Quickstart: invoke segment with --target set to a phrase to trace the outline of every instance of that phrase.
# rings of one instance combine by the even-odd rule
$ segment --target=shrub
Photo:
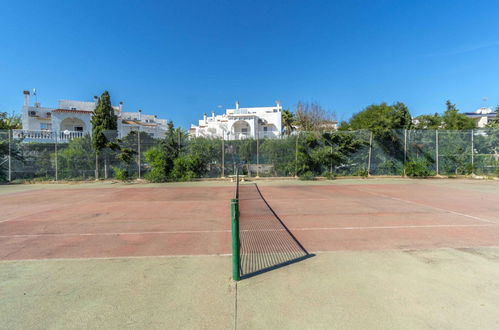
[[[356,170],[353,174],[354,176],[358,176],[363,178],[367,178],[368,176],[368,171],[362,168],[360,168]]]
[[[115,177],[119,180],[122,181],[126,181],[130,180],[130,176],[128,170],[119,168],[118,167],[114,167],[113,169]]]
[[[428,162],[425,160],[420,159],[422,160],[412,160],[406,163],[405,166],[405,172],[407,176],[412,177],[427,177],[431,175],[431,171],[428,168]]]
[[[308,181],[316,179],[315,178],[314,174],[310,171],[303,172],[305,173],[300,174],[299,179],[304,181]]]
[[[334,173],[327,171],[329,172],[325,172],[323,176],[328,180],[334,180],[336,179],[336,175]]]

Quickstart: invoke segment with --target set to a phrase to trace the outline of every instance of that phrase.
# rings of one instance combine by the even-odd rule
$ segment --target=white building
[[[481,128],[485,127],[488,123],[496,118],[498,114],[498,112],[494,112],[491,108],[482,107],[473,112],[463,113],[468,117],[477,120],[477,125],[480,129]]]
[[[86,134],[91,134],[92,128],[91,120],[97,101],[90,102],[67,100],[58,100],[58,108],[52,108],[42,107],[40,103],[35,102],[33,106],[30,105],[30,91],[24,91],[24,102],[21,113],[22,115],[22,124],[23,130],[14,130],[14,137],[23,137],[33,141],[55,140],[56,138],[60,141],[65,141],[75,137],[80,137]],[[136,113],[122,111],[123,102],[120,102],[118,106],[113,106],[118,118],[117,124],[119,137],[123,137],[133,130],[137,131],[140,130],[145,132],[156,138],[163,137],[167,129],[167,120],[163,119],[159,119],[155,116],[142,114],[140,110]]]
[[[282,130],[282,107],[278,100],[275,106],[269,107],[257,107],[241,108],[238,101],[234,109],[226,109],[225,114],[217,115],[213,112],[210,118],[204,113],[203,119],[199,121],[198,125],[191,125],[189,132],[190,137],[206,137],[219,138],[223,137],[229,140],[237,140],[247,138],[276,138],[280,137]]]

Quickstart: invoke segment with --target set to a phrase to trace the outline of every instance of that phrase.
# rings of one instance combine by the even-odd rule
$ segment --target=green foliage
[[[415,129],[419,130],[426,129],[430,130],[439,129],[441,128],[443,124],[443,120],[441,116],[437,113],[433,114],[435,115],[422,115],[415,118],[417,122],[414,127]]]
[[[400,165],[393,160],[392,159],[388,159],[383,162],[379,165],[377,169],[376,174],[381,175],[400,175],[402,171],[402,169]]]
[[[473,118],[469,118],[465,115],[460,113],[454,104],[449,100],[445,103],[447,108],[442,118],[444,127],[444,129],[453,130],[463,130],[472,129],[476,127],[476,122]]]
[[[294,127],[293,125],[295,120],[294,116],[292,112],[288,110],[283,110],[282,113],[282,124],[285,134],[289,136],[294,129]]]
[[[360,168],[356,170],[353,175],[356,176],[362,177],[363,178],[367,178],[369,174],[367,170],[362,168]]]
[[[304,181],[308,181],[315,180],[315,177],[312,171],[305,171],[299,175],[299,179]]]
[[[59,177],[63,179],[82,179],[94,175],[95,165],[94,163],[95,159],[95,153],[93,148],[91,139],[89,135],[85,135],[85,136],[71,140],[66,146],[62,145],[59,146],[58,159]]]
[[[323,175],[325,179],[330,180],[334,180],[336,179],[336,175],[333,173],[329,172],[325,172]]]
[[[433,115],[422,115],[416,118],[417,122],[414,128],[417,129],[434,129],[457,130],[463,130],[472,129],[476,127],[476,122],[473,118],[469,118],[465,115],[460,113],[455,104],[454,105],[449,99],[446,103],[446,110],[442,116],[437,113]]]
[[[391,132],[392,129],[403,129],[411,127],[411,116],[407,107],[402,102],[397,102],[391,106],[385,103],[371,105],[366,108],[352,117],[347,127],[352,130],[361,130],[366,129],[374,133],[376,137],[385,135]],[[343,130],[347,124],[343,124]]]
[[[174,159],[174,166],[171,174],[171,178],[176,181],[188,181],[202,176],[202,175],[205,170],[203,166],[203,160],[197,155],[188,155],[181,157]]]
[[[144,153],[144,156],[150,168],[150,171],[146,173],[145,178],[152,182],[165,182],[169,179],[170,169],[167,165],[167,161],[168,162],[166,153],[158,146],[151,148]]]
[[[130,178],[129,172],[127,169],[123,169],[118,167],[113,167],[114,174],[115,178],[121,181],[126,181],[130,180],[131,176]]]
[[[109,136],[106,136],[107,131],[112,131],[117,129],[117,116],[112,106],[109,93],[105,91],[98,100],[97,105],[94,111],[93,115],[91,119],[92,125],[92,139],[93,145],[98,154],[103,148],[104,148],[109,141]]]
[[[13,113],[9,115],[8,113],[4,112],[0,112],[0,130],[14,129],[18,129],[22,128],[22,119],[21,115]]]
[[[431,172],[429,169],[429,165],[427,161],[423,159],[415,159],[417,160],[412,160],[406,163],[405,166],[405,172],[407,176],[412,177],[427,177],[433,174]]]

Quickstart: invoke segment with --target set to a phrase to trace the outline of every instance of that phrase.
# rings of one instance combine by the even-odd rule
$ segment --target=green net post
[[[239,227],[239,214],[238,199],[232,199],[231,203],[232,225],[232,262],[233,276],[233,280],[238,281],[240,280],[240,260]]]

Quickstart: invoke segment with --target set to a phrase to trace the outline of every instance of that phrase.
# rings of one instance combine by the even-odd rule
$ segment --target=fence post
[[[231,209],[232,221],[231,219],[232,227],[232,259],[233,281],[240,281],[240,255],[239,232],[239,216],[238,199],[231,199]]]
[[[407,158],[407,129],[404,129],[404,152],[403,169],[403,175],[405,178],[406,174],[406,167],[405,169]]]
[[[258,128],[256,134],[257,139],[256,141],[257,157],[256,162],[257,160],[256,178],[259,178],[259,133]],[[250,172],[248,169],[248,173]]]
[[[333,148],[332,137],[333,133],[331,130],[330,134],[331,140],[331,149],[330,147],[331,152],[330,159],[331,157],[330,162],[330,174],[332,177],[333,167]]]
[[[368,158],[367,175],[370,175],[371,164],[372,146],[372,142],[373,134],[374,133],[370,132],[369,149]]]
[[[14,138],[11,138],[12,132],[12,130],[8,130],[8,181],[10,182],[12,181],[12,177],[11,158],[11,149],[12,139]]]
[[[300,133],[301,132],[298,132],[296,137],[295,152],[295,178],[299,177],[298,176],[297,173],[297,169],[298,163],[297,165],[298,155],[298,141]]]
[[[221,178],[225,178],[224,171],[225,164],[224,161],[224,150],[225,152],[224,143],[224,138],[225,134],[223,130],[222,132],[222,153],[221,170]]]
[[[55,150],[55,180],[57,183],[58,179],[58,135],[56,131],[55,134],[55,146],[54,144]]]
[[[138,136],[137,142],[138,144],[137,148],[138,152],[138,179],[141,179],[141,150],[140,133],[140,127],[139,125]]]
[[[436,174],[438,177],[439,173],[439,138],[438,129],[435,130],[436,142]]]
[[[474,129],[472,129],[471,132],[471,157],[472,173],[470,174],[474,174]]]

